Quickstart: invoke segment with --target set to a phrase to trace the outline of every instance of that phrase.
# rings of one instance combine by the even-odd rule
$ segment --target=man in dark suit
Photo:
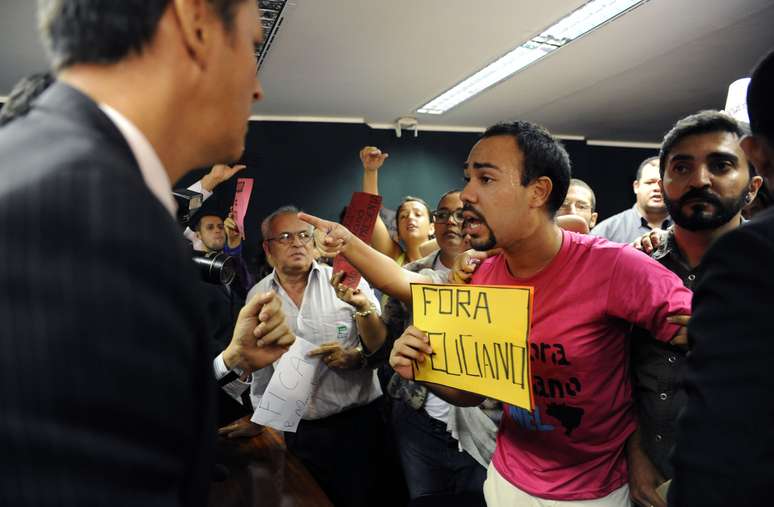
[[[241,311],[231,341],[214,365],[209,356],[208,336],[192,263],[173,217],[174,206],[169,185],[190,169],[240,157],[251,103],[262,95],[255,73],[254,45],[262,38],[256,3],[250,0],[149,0],[137,3],[108,0],[40,0],[40,19],[45,42],[59,81],[43,94],[29,113],[0,129],[0,335],[0,505],[90,505],[168,506],[204,504],[212,465],[214,366],[246,373],[275,361],[293,341],[275,294],[256,295]]]
[[[669,506],[752,506],[771,505],[774,479],[774,377],[771,364],[774,353],[774,321],[770,316],[774,305],[774,208],[759,214],[749,223],[721,237],[705,255],[695,292],[689,334],[692,350],[688,356],[685,377],[685,388],[688,398],[686,407],[679,419],[673,462],[675,471],[669,494]],[[771,185],[774,173],[774,51],[757,66],[748,89],[747,104],[753,135],[743,139],[741,144],[748,158]]]

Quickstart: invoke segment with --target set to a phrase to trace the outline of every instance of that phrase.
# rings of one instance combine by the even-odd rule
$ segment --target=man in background
[[[576,178],[572,178],[564,201],[556,214],[557,217],[572,215],[580,216],[586,223],[589,230],[593,229],[596,223],[598,215],[596,211],[596,198],[594,193],[590,186],[582,180]]]
[[[659,161],[658,157],[650,157],[642,162],[638,168],[633,186],[636,201],[633,207],[610,217],[600,223],[592,229],[591,234],[619,243],[629,243],[653,229],[666,229],[671,223],[661,192],[660,183]]]
[[[665,232],[665,236],[651,256],[679,277],[687,288],[693,288],[704,254],[718,238],[742,224],[742,209],[753,200],[762,180],[755,173],[738,143],[746,132],[732,116],[716,111],[703,111],[678,121],[665,137],[660,154],[663,196],[674,223]],[[631,495],[638,505],[664,507],[666,503],[656,492],[656,487],[674,476],[668,457],[673,446],[677,416],[684,406],[686,398],[682,383],[686,353],[685,348],[657,341],[646,333],[636,330],[632,337],[632,367],[637,407],[638,428],[627,444]]]
[[[669,506],[755,506],[771,504],[771,487],[774,482],[774,390],[771,361],[774,356],[774,321],[770,318],[774,303],[774,212],[770,209],[759,214],[751,222],[724,235],[704,255],[693,300],[694,312],[688,330],[692,351],[687,360],[684,384],[687,395],[687,404],[679,419],[673,461],[675,473],[669,493]],[[747,106],[752,134],[741,141],[742,148],[750,161],[771,187],[774,177],[774,52],[770,52],[755,68],[747,93]]]

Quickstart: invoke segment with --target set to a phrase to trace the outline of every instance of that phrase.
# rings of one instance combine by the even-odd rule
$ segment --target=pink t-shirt
[[[485,261],[475,273],[472,284],[534,286],[533,320],[529,339],[535,409],[532,413],[506,404],[492,463],[503,477],[522,490],[537,497],[558,500],[583,500],[601,498],[627,483],[624,443],[635,427],[627,354],[627,333],[633,324],[649,330],[658,340],[669,341],[679,328],[666,322],[667,315],[690,313],[691,294],[678,277],[655,261],[632,248],[600,238],[564,231],[561,250],[547,267],[531,278],[519,279],[510,275],[504,257],[499,255]]]

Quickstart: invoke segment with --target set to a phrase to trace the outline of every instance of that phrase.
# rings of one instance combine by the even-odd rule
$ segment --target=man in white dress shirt
[[[383,460],[383,424],[378,408],[378,399],[382,394],[374,371],[367,367],[360,340],[367,350],[377,350],[384,341],[387,329],[380,318],[379,303],[368,284],[362,278],[354,290],[342,284],[339,276],[334,277],[331,266],[317,263],[313,257],[312,227],[297,218],[298,208],[285,205],[271,214],[262,222],[263,250],[275,270],[252,288],[247,297],[274,290],[280,299],[292,334],[319,346],[309,354],[321,355],[311,400],[295,433],[285,433],[285,439],[289,450],[298,456],[337,507],[362,506],[376,499],[378,474],[374,472]],[[258,406],[274,369],[270,366],[254,372],[251,390],[254,406]]]

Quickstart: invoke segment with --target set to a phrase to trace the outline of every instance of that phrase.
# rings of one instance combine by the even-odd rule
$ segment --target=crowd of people
[[[245,167],[223,164],[241,157],[250,107],[264,94],[254,72],[254,45],[263,41],[256,3],[241,0],[116,2],[89,0],[40,0],[41,30],[53,71],[26,81],[0,112],[0,234],[6,247],[1,255],[0,344],[0,505],[202,505],[218,472],[214,451],[217,431],[225,439],[249,438],[263,431],[253,410],[271,402],[266,391],[284,354],[300,339],[313,344],[308,356],[320,359],[298,429],[283,433],[287,449],[300,460],[335,506],[442,505],[628,507],[766,505],[774,479],[773,382],[768,370],[774,327],[766,316],[774,299],[774,212],[767,208],[774,177],[774,52],[766,54],[754,70],[747,94],[749,125],[721,111],[705,110],[674,121],[657,154],[633,169],[634,206],[599,222],[595,189],[572,175],[570,156],[549,130],[527,121],[509,121],[490,126],[471,148],[463,169],[465,187],[439,190],[436,206],[410,195],[377,218],[368,243],[339,223],[315,217],[286,202],[262,220],[260,234],[266,266],[251,266],[241,257],[245,236],[234,216],[202,207],[182,235],[170,184],[197,166],[213,169],[189,189],[205,198]],[[532,411],[449,386],[414,380],[415,366],[434,354],[428,334],[412,324],[411,283],[534,287],[529,338]],[[223,283],[202,283],[191,261],[191,247],[208,256],[225,253],[235,273]],[[390,156],[375,146],[362,148],[363,192],[378,194],[378,173]],[[336,255],[347,259],[363,276],[351,285],[331,265]]]

